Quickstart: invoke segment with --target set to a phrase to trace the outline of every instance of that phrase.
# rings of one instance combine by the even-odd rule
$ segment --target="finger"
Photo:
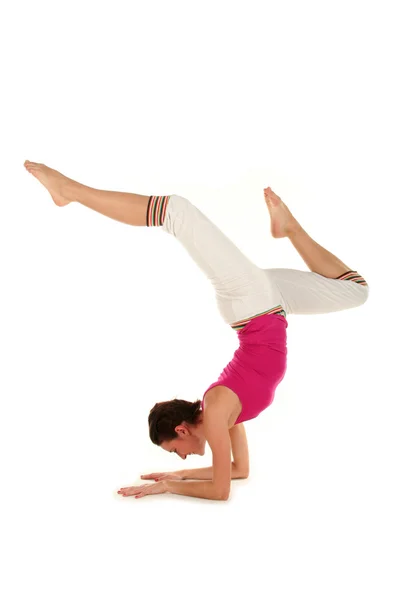
[[[131,490],[127,490],[127,491],[118,492],[122,497],[126,497],[131,496],[135,494],[135,491]]]
[[[141,492],[145,486],[137,486],[135,487],[123,488],[117,493],[120,493],[122,495],[133,495],[137,492]]]

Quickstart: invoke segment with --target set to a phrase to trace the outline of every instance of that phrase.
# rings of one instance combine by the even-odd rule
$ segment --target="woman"
[[[319,314],[343,310],[362,305],[370,294],[367,283],[362,277],[317,243],[308,235],[278,196],[269,188],[263,190],[271,221],[271,232],[274,238],[288,237],[307,265],[311,272],[288,269],[261,269],[253,263],[197,208],[180,195],[149,196],[98,190],[81,184],[42,164],[25,161],[25,168],[48,189],[56,205],[63,206],[71,202],[78,202],[108,217],[130,225],[159,227],[179,240],[213,285],[219,310],[223,318],[238,334],[240,345],[217,381],[209,386],[202,399],[194,403],[176,399],[156,404],[149,413],[150,439],[164,450],[177,453],[183,460],[190,454],[204,455],[206,441],[211,446],[213,467],[169,473],[153,473],[141,477],[157,481],[150,484],[121,488],[118,493],[139,498],[151,494],[170,493],[217,500],[228,500],[230,493],[231,479],[247,477],[249,470],[248,448],[243,422],[254,418],[271,404],[277,387],[286,373],[286,314]]]

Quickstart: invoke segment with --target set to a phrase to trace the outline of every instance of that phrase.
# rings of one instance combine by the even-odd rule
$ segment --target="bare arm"
[[[231,442],[231,446],[233,458],[233,468],[239,473],[241,473],[242,478],[247,478],[249,475],[249,455],[247,439],[245,429],[243,423],[239,423],[230,429],[229,431]]]
[[[233,461],[231,464],[231,479],[244,479],[249,477],[249,456],[247,439],[244,424],[240,423],[231,428],[229,431]],[[154,473],[146,476],[142,476],[143,479],[155,479],[159,480],[168,479],[176,475],[182,480],[213,480],[213,466],[209,467],[192,469],[186,469],[174,471],[170,473]]]
[[[181,476],[182,480],[212,480],[213,476],[213,467],[211,466],[209,467],[200,468],[192,469],[185,469],[173,472]],[[243,472],[232,461],[231,470],[231,479],[242,479],[248,476]]]
[[[204,429],[205,437],[211,448],[213,457],[213,466],[205,469],[195,469],[191,471],[186,471],[186,479],[196,474],[211,477],[211,479],[202,481],[182,481],[164,478],[165,474],[155,484],[122,488],[119,493],[126,495],[138,494],[136,498],[152,494],[169,493],[215,500],[229,500],[231,485],[231,479],[240,476],[248,477],[248,449],[243,424],[233,427],[232,435],[228,427],[230,406],[224,400],[223,396],[218,396],[208,408],[204,416]],[[154,478],[155,474],[144,476],[144,478]],[[234,461],[231,461],[231,452],[233,453]]]
[[[243,423],[240,423],[229,430],[233,460],[231,464],[231,479],[241,479],[248,478],[249,474],[249,456],[247,439],[245,429]],[[181,470],[176,472],[184,480],[191,479],[212,480],[213,476],[213,466],[210,467],[194,469],[190,470]]]
[[[213,454],[212,480],[195,482],[189,481],[181,481],[167,480],[163,481],[165,491],[171,493],[210,499],[217,500],[228,500],[230,495],[232,470],[231,453],[231,444],[227,422],[227,405],[222,401],[217,401],[209,406],[204,416],[204,434]]]

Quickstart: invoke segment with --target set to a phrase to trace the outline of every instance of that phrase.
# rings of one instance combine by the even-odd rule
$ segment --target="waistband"
[[[278,306],[263,312],[257,314],[240,321],[234,323],[230,325],[232,329],[236,330],[240,330],[244,328],[251,320],[260,316],[268,314],[273,315],[280,315],[286,317],[286,312],[283,308],[282,305],[278,305]]]

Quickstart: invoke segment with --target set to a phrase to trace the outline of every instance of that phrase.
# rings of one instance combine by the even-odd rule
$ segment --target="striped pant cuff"
[[[359,284],[366,286],[368,285],[368,284],[364,278],[357,272],[353,271],[349,271],[340,276],[334,279],[352,281]]]
[[[147,211],[146,225],[149,227],[152,226],[162,226],[164,222],[166,212],[170,196],[150,196]]]

